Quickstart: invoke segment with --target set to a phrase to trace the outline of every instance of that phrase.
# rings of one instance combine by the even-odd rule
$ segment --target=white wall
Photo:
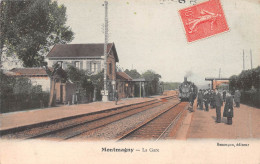
[[[102,58],[100,59],[66,59],[54,60],[46,59],[46,63],[47,62],[49,67],[52,67],[53,65],[54,64],[58,62],[58,61],[62,61],[63,63],[63,67],[61,68],[66,69],[68,65],[73,65],[73,62],[77,61],[81,62],[81,69],[86,70],[91,66],[87,65],[90,63],[88,62],[100,62],[101,66],[101,70],[100,68],[101,71],[104,67],[104,61],[103,61],[104,59]]]
[[[45,91],[49,92],[50,90],[50,78],[48,77],[32,77],[28,78],[30,79],[32,84],[35,85],[40,85],[42,86],[42,90]]]

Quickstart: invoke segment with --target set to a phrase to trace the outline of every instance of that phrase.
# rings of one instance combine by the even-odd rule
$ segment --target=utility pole
[[[105,103],[106,102],[108,101],[108,97],[107,82],[107,52],[108,36],[108,2],[106,1],[104,2],[105,8],[105,20],[104,31],[105,35],[104,50],[104,90],[102,94],[102,99]]]
[[[244,57],[244,48],[243,51],[243,70],[245,70]]]
[[[220,77],[221,74],[221,68],[219,68],[219,79],[221,76]]]
[[[253,68],[252,61],[252,52],[250,48],[250,52],[251,64],[251,70]]]

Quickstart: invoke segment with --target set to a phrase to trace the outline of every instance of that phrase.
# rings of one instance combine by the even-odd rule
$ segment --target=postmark
[[[197,0],[159,0],[160,4],[166,4],[164,3],[168,4],[173,3],[171,2],[176,3],[182,4],[189,3],[193,5],[195,5],[197,2]]]
[[[179,13],[183,23],[186,34],[187,40],[188,42],[192,42],[201,39],[221,33],[229,30],[223,10],[221,5],[220,0],[212,0],[205,2],[186,8],[179,10]]]

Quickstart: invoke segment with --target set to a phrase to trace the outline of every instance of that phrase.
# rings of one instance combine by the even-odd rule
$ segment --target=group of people
[[[205,107],[205,111],[209,111],[209,105],[211,108],[215,108],[215,104],[216,106],[214,96],[214,91],[209,89],[208,90],[202,89],[204,90],[200,89],[198,93],[197,106],[198,107],[200,107],[197,109],[203,110],[204,105]]]
[[[233,97],[229,91],[225,91],[225,90],[221,93],[217,90],[219,89],[209,90],[211,89],[204,90],[206,89],[200,89],[198,93],[197,100],[197,109],[200,110],[204,110],[204,106],[205,107],[205,111],[209,112],[209,106],[211,109],[216,108],[216,122],[219,123],[221,122],[221,105],[222,107],[224,102],[225,104],[223,113],[223,117],[227,117],[227,124],[231,125],[232,124],[233,112],[233,100],[235,103],[237,108],[238,107],[239,109],[240,105],[240,100],[241,94],[239,90],[236,90]],[[190,106],[191,104],[193,108],[193,104],[194,100],[191,102],[190,100]]]

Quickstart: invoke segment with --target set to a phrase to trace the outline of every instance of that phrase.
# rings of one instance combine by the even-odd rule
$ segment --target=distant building
[[[40,68],[33,67],[35,68],[14,68],[9,71],[10,72],[5,73],[10,76],[21,77],[25,77],[29,79],[33,85],[39,85],[41,86],[43,91],[45,91],[49,92],[50,90],[50,79],[47,74],[44,68]]]
[[[39,85],[41,86],[43,91],[50,92],[51,80],[44,68],[39,68],[33,67],[35,68],[14,68],[7,72],[5,74],[9,76],[18,77],[22,77],[30,79],[32,85]],[[59,103],[68,103],[68,101],[72,102],[72,98],[76,93],[76,88],[75,84],[69,83],[70,82],[62,83],[61,80],[57,79],[56,81],[55,88],[55,92],[56,102]],[[52,70],[52,68],[49,69]]]

